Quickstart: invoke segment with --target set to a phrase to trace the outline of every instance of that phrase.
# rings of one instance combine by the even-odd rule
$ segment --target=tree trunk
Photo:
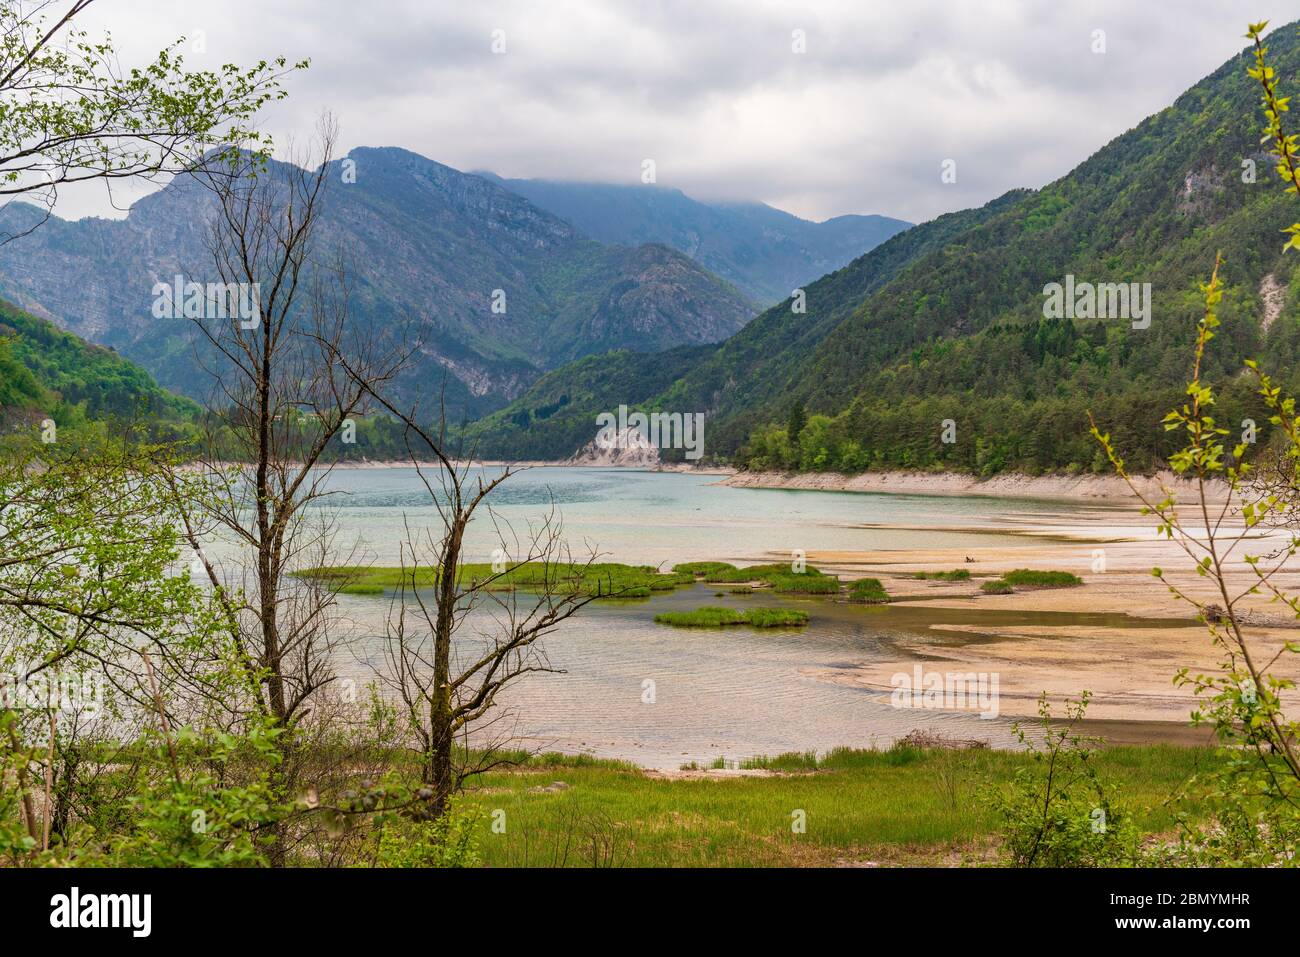
[[[447,812],[453,789],[453,706],[450,671],[450,655],[457,587],[457,582],[465,519],[458,513],[451,526],[441,564],[438,594],[437,625],[434,637],[434,682],[430,711],[429,783],[434,791],[432,810],[435,817],[440,817]],[[454,505],[459,510],[459,501]]]

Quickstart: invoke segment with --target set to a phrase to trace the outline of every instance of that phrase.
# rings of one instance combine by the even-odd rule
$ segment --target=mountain
[[[171,434],[168,429],[193,420],[199,413],[198,405],[162,390],[147,373],[106,347],[90,344],[6,302],[0,301],[0,433],[37,427],[46,418],[52,419],[58,430],[75,429],[96,421],[147,421],[155,427],[155,434]]]
[[[592,357],[548,374],[510,405],[475,424],[471,430],[483,456],[554,460],[569,457],[595,433],[595,416],[623,404],[668,408],[663,397],[670,396],[676,410],[707,411],[715,417],[708,427],[715,428],[717,412],[731,409],[730,395],[745,395],[735,405],[743,410],[744,402],[788,394],[789,386],[785,365],[793,354],[810,350],[859,306],[864,294],[885,284],[910,262],[949,243],[954,238],[1025,194],[1019,190],[978,209],[949,214],[896,235],[873,251],[808,286],[808,312],[795,313],[789,300],[764,312],[740,333],[712,349],[680,350],[660,356],[639,356],[623,353]],[[536,415],[538,408],[545,410],[565,396],[566,416]],[[509,424],[527,421],[527,432]],[[599,388],[578,388],[589,382],[599,383]],[[711,433],[706,448],[714,453]]]
[[[1202,303],[1198,284],[1208,279],[1218,250],[1225,256],[1222,328],[1211,346],[1205,375],[1225,384],[1216,418],[1236,429],[1247,417],[1259,424],[1259,441],[1267,441],[1267,421],[1240,362],[1255,355],[1286,385],[1300,385],[1300,300],[1291,294],[1299,260],[1282,251],[1282,228],[1299,219],[1295,196],[1285,195],[1260,144],[1259,86],[1244,73],[1249,61],[1238,55],[1159,112],[1109,143],[1070,173],[1039,190],[1016,190],[982,208],[944,216],[896,236],[846,267],[807,286],[807,314],[794,313],[788,300],[769,309],[642,405],[664,411],[707,412],[706,455],[751,467],[858,471],[870,468],[952,469],[978,473],[1105,470],[1109,468],[1086,432],[1089,408],[1136,468],[1155,468],[1178,440],[1162,430],[1159,420],[1182,393]],[[1071,284],[1136,283],[1139,296],[1149,283],[1150,322],[1049,315],[1044,289]],[[1294,23],[1270,35],[1271,58],[1280,78],[1300,74],[1300,45]],[[945,420],[953,421],[956,442],[942,442]],[[804,423],[792,440],[789,423]]]
[[[476,457],[487,459],[554,460],[565,458],[590,441],[596,432],[595,417],[606,410],[616,413],[619,404],[638,406],[667,388],[685,371],[704,361],[717,350],[718,345],[685,346],[658,353],[636,353],[624,349],[585,358],[542,376],[529,390],[504,409],[495,412],[469,427],[466,444]]]
[[[508,403],[548,369],[585,355],[620,348],[654,350],[718,341],[739,329],[757,310],[745,296],[680,252],[661,245],[615,246],[588,239],[570,224],[505,188],[403,150],[360,148],[334,163],[320,222],[320,259],[340,255],[350,271],[352,320],[382,339],[405,335],[422,343],[413,367],[396,386],[403,401],[423,398],[426,408],[445,382],[450,413],[479,415]],[[194,354],[198,339],[184,320],[156,320],[151,313],[153,283],[180,275],[200,281],[213,280],[204,227],[213,200],[198,183],[187,177],[137,202],[124,220],[52,221],[0,248],[0,293],[87,339],[110,345],[153,372],[164,386],[204,399],[212,387]],[[0,218],[0,229],[18,234],[40,214],[16,203]],[[355,173],[355,183],[345,176],[344,161]],[[285,167],[274,163],[271,175],[282,175]]]
[[[815,223],[760,203],[704,204],[677,190],[648,185],[624,185],[503,178],[482,174],[575,226],[581,233],[602,242],[626,245],[658,243],[683,252],[715,274],[727,280],[758,302],[769,304],[790,296],[793,290],[844,265],[912,224],[880,215],[847,215]]]

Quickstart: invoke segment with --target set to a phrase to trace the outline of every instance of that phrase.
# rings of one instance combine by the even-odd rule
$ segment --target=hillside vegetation
[[[105,347],[92,345],[0,299],[0,432],[35,435],[42,421],[51,420],[62,433],[112,421],[122,424],[146,422],[157,437],[179,437],[200,411],[195,404],[161,389],[147,372]]]
[[[755,468],[842,469],[923,467],[977,472],[1107,469],[1084,425],[1087,407],[1139,468],[1152,469],[1170,452],[1158,421],[1181,393],[1194,326],[1201,310],[1200,289],[1220,249],[1226,258],[1223,328],[1211,356],[1211,374],[1227,379],[1247,355],[1267,355],[1284,380],[1293,380],[1300,333],[1296,301],[1288,296],[1266,329],[1263,288],[1290,286],[1295,266],[1283,256],[1278,231],[1291,222],[1290,200],[1273,186],[1271,163],[1258,144],[1258,93],[1242,58],[1234,58],[1162,111],[1112,142],[1061,180],[1014,200],[936,249],[914,258],[817,341],[780,350],[776,387],[736,377],[734,389],[722,390],[692,370],[663,395],[665,404],[702,403],[716,411],[708,449]],[[1044,287],[1071,274],[1080,282],[1151,283],[1150,328],[1133,328],[1131,321],[1044,318]],[[1236,428],[1246,416],[1265,426],[1267,419],[1244,380],[1221,396],[1219,417]],[[1271,43],[1280,75],[1295,75],[1300,66],[1296,27],[1275,30]],[[809,312],[822,307],[831,290],[809,289]],[[802,407],[807,416],[792,443],[787,427]],[[956,442],[941,442],[943,420],[955,423]],[[1254,182],[1243,182],[1246,160],[1255,164]],[[729,342],[717,356],[723,367],[733,351]]]
[[[1156,468],[1173,447],[1159,420],[1182,392],[1191,340],[1202,305],[1199,289],[1220,250],[1225,256],[1222,325],[1206,373],[1231,382],[1219,397],[1218,418],[1237,430],[1248,417],[1256,422],[1260,442],[1268,439],[1268,421],[1248,381],[1234,378],[1245,356],[1267,356],[1283,388],[1295,385],[1300,342],[1300,306],[1291,292],[1296,266],[1281,253],[1280,230],[1292,221],[1289,198],[1274,188],[1272,163],[1258,142],[1258,89],[1240,55],[1057,181],[1039,190],[1015,190],[981,208],[947,215],[899,234],[849,265],[807,286],[807,313],[795,312],[790,300],[770,308],[704,358],[684,365],[670,386],[642,400],[629,387],[622,400],[651,410],[708,412],[705,457],[755,469],[855,471],[904,468],[952,470],[988,475],[1004,471],[1106,472],[1109,467],[1085,428],[1088,408],[1140,471]],[[1126,318],[1044,317],[1044,287],[1071,277],[1079,283],[1150,283],[1150,324],[1140,329]],[[1269,40],[1279,76],[1300,73],[1300,45],[1294,24],[1274,31]],[[535,424],[527,442],[531,454],[570,455],[572,430]],[[485,425],[489,437],[522,406]]]

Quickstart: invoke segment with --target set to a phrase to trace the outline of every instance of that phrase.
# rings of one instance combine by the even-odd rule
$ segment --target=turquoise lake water
[[[840,746],[883,746],[917,728],[988,740],[995,746],[1011,744],[1010,721],[965,714],[892,708],[887,694],[810,677],[808,671],[845,668],[888,653],[896,641],[929,625],[936,612],[899,605],[872,608],[812,600],[715,595],[716,586],[699,585],[644,601],[593,604],[544,640],[546,662],[563,673],[526,676],[506,694],[504,720],[494,727],[535,747],[626,759],[648,767],[675,768],[682,764]],[[705,558],[745,563],[787,559],[792,551],[1005,546],[1015,538],[960,527],[993,524],[1008,516],[1060,510],[1054,504],[993,499],[746,489],[718,485],[718,476],[578,468],[538,468],[513,477],[491,497],[495,527],[524,531],[554,508],[574,555],[597,551],[603,560],[658,565]],[[337,493],[324,508],[337,525],[339,546],[372,563],[397,564],[400,545],[410,534],[440,527],[428,494],[413,469],[336,470],[329,485]],[[808,627],[793,629],[678,630],[653,623],[656,612],[710,604],[751,604],[800,606],[813,616]],[[383,631],[392,606],[388,597],[342,596],[342,609],[360,638],[350,654],[336,663],[340,673],[364,682],[385,666]],[[466,560],[487,562],[498,542],[486,511],[470,535]],[[487,615],[471,618],[468,631],[494,627]],[[963,623],[979,623],[973,611],[961,615]]]

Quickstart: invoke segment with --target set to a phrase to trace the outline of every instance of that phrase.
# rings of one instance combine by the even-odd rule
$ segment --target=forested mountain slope
[[[619,405],[637,406],[659,394],[686,370],[708,359],[719,348],[715,345],[679,348],[658,353],[637,353],[624,350],[587,357],[542,376],[521,398],[470,427],[465,443],[477,457],[493,459],[550,460],[565,458],[590,441],[595,433],[595,418],[600,412],[616,411]]]
[[[200,410],[194,403],[162,390],[144,370],[117,355],[113,350],[86,342],[0,299],[0,432],[27,431],[33,436],[46,419],[55,422],[56,433],[110,420],[121,423],[146,422],[165,435],[193,420]]]
[[[1243,357],[1258,356],[1285,381],[1293,381],[1300,351],[1300,305],[1292,291],[1298,258],[1282,252],[1282,228],[1300,218],[1296,197],[1284,195],[1260,142],[1258,85],[1246,75],[1247,57],[1236,56],[1160,112],[1111,142],[1063,178],[1037,191],[1012,192],[984,208],[947,216],[900,234],[851,264],[807,287],[807,313],[794,313],[788,300],[764,313],[644,405],[669,411],[706,411],[706,454],[758,468],[844,469],[923,467],[980,472],[1106,469],[1085,428],[1089,408],[1138,468],[1157,466],[1170,447],[1159,420],[1181,393],[1201,302],[1198,284],[1209,277],[1217,250],[1225,255],[1222,330],[1212,345],[1207,374],[1228,383],[1218,417],[1234,427],[1248,415],[1266,424],[1240,368]],[[1136,329],[1126,318],[1045,317],[1045,286],[1075,282],[1150,284],[1150,326]],[[1294,24],[1273,31],[1268,45],[1286,94],[1300,70],[1300,44]],[[956,442],[940,441],[947,418],[956,425]]]
[[[744,331],[711,350],[681,350],[658,357],[625,355],[609,358],[608,369],[601,366],[606,357],[594,356],[579,365],[556,370],[505,409],[475,424],[476,441],[494,456],[555,459],[567,457],[595,434],[595,415],[623,404],[668,403],[676,410],[742,411],[750,396],[761,393],[781,396],[786,387],[788,354],[810,349],[858,306],[865,291],[878,288],[913,259],[941,246],[1019,196],[1016,192],[981,208],[950,214],[892,237],[867,255],[807,286],[807,312],[793,313],[789,301],[763,312]],[[559,395],[569,395],[564,423],[531,415],[532,410],[556,400]],[[567,383],[585,380],[595,374],[604,385],[600,391],[567,389]],[[585,417],[590,433],[574,446],[579,420]],[[528,434],[506,425],[529,415]],[[645,392],[645,383],[658,380],[660,388]],[[739,405],[732,400],[744,396]]]
[[[1296,218],[1295,198],[1284,195],[1259,144],[1259,87],[1246,74],[1246,58],[1235,57],[1160,113],[1113,141],[1067,176],[1008,207],[943,248],[916,259],[811,349],[786,354],[791,372],[781,396],[746,388],[753,409],[725,414],[710,439],[754,466],[856,469],[871,466],[945,466],[979,471],[1106,468],[1085,431],[1084,413],[1089,406],[1138,466],[1154,467],[1170,447],[1158,422],[1181,391],[1189,366],[1194,324],[1202,309],[1198,284],[1208,278],[1217,250],[1226,257],[1223,328],[1211,351],[1209,374],[1235,380],[1243,358],[1258,355],[1287,375],[1296,367],[1299,309],[1287,294],[1297,260],[1281,252],[1280,230]],[[1151,283],[1151,321],[1148,329],[1120,319],[1044,318],[1044,286],[1067,279],[1093,283]],[[794,404],[835,419],[812,422],[798,449],[785,447],[773,428],[744,443],[756,423],[782,423]],[[1300,73],[1300,43],[1293,25],[1274,32],[1270,45],[1280,76]],[[1221,418],[1235,424],[1256,408],[1243,379],[1225,395]],[[940,422],[950,417],[958,424],[958,443],[939,443]]]

